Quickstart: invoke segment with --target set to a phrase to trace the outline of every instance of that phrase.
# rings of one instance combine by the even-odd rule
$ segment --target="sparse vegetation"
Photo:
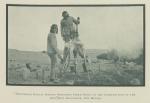
[[[110,60],[114,60],[112,61],[117,62],[119,59],[118,52],[114,49],[106,53],[103,53],[97,56],[97,59],[101,59]]]
[[[127,57],[123,57],[119,58],[117,51],[113,50],[106,53],[102,53],[102,54],[97,56],[98,59],[103,59],[106,61],[98,61],[93,63],[91,60],[91,65],[87,64],[91,72],[89,74],[87,73],[83,73],[83,71],[81,63],[78,64],[77,69],[77,75],[73,74],[69,72],[65,73],[62,77],[59,76],[60,70],[59,72],[59,68],[63,67],[59,64],[57,69],[58,77],[60,78],[60,82],[56,84],[49,82],[43,83],[42,80],[48,81],[50,67],[50,61],[47,55],[40,52],[27,52],[27,53],[19,51],[20,52],[9,52],[8,71],[8,83],[13,84],[28,84],[57,85],[95,85],[99,86],[104,85],[143,85],[144,83],[143,79],[144,77],[143,65],[141,65],[143,62],[143,57],[142,53],[137,56],[137,58],[131,59]],[[28,79],[26,80],[25,80],[19,76],[21,72],[16,72],[23,67],[26,63],[31,63],[31,69],[33,70],[35,69],[39,71],[33,72],[35,71],[30,71]],[[136,62],[136,64],[132,66],[127,65],[126,62],[134,62],[132,61]],[[110,62],[106,63],[104,63],[110,60],[112,60],[115,62]],[[119,64],[118,60],[120,60],[123,64]],[[13,59],[15,59],[15,61],[9,61]],[[90,56],[88,57],[92,60],[91,57]]]
[[[103,53],[97,56],[97,59],[112,60],[115,62],[119,61],[123,63],[124,64],[126,64],[126,62],[130,63],[128,62],[133,62],[139,65],[143,65],[144,58],[143,53],[143,49],[141,49],[141,51],[138,56],[133,58],[132,57],[124,56],[120,56],[120,58],[117,51],[113,49],[113,50],[110,51],[106,53]]]
[[[143,65],[144,58],[143,53],[143,51],[141,51],[141,53],[135,58],[130,59],[129,61],[134,62],[137,64],[142,65]]]

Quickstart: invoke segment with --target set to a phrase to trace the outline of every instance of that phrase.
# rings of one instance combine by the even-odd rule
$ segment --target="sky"
[[[46,50],[47,46],[47,36],[49,32],[50,26],[53,24],[58,24],[59,29],[59,33],[57,35],[58,48],[63,50],[64,44],[64,43],[61,37],[60,30],[60,22],[62,18],[62,11],[66,10],[66,11],[70,12],[68,13],[75,18],[80,17],[81,22],[79,26],[79,32],[80,38],[86,49],[116,49],[122,51],[129,51],[134,50],[140,48],[142,48],[143,44],[143,8],[138,6],[122,7],[24,7],[26,6],[21,7],[9,6],[8,9],[8,47],[12,49],[15,49],[29,51],[41,51]]]

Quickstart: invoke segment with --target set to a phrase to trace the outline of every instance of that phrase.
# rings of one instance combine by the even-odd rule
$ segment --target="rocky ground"
[[[125,86],[144,85],[144,81],[143,80],[144,76],[143,66],[134,64],[135,65],[125,65],[119,62],[118,63],[114,63],[110,61],[105,60],[101,60],[96,62],[93,58],[94,57],[89,57],[92,61],[91,63],[87,64],[89,72],[85,73],[83,72],[81,63],[79,61],[77,68],[77,73],[70,72],[69,70],[61,76],[60,70],[62,66],[59,62],[57,70],[57,76],[58,80],[54,82],[49,81],[50,67],[50,61],[47,55],[43,53],[37,52],[21,52],[16,50],[12,50],[8,52],[8,71],[7,69],[8,77],[8,84],[12,84],[37,85],[56,85],[67,86],[65,85],[87,86],[91,85],[92,86]],[[26,63],[30,63],[31,67],[32,70],[28,70],[25,65]]]

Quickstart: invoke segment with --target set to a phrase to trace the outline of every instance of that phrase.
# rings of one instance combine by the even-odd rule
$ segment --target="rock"
[[[22,80],[27,80],[30,75],[30,70],[25,67],[23,67],[21,68],[16,70],[16,73],[17,71],[20,75],[21,73],[21,77],[24,79]]]

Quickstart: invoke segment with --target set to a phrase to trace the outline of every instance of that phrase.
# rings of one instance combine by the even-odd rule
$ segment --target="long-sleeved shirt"
[[[61,35],[69,35],[73,32],[75,32],[76,28],[75,30],[74,24],[79,24],[80,23],[79,20],[77,20],[74,18],[70,16],[69,17],[65,19],[63,18],[61,21]]]

